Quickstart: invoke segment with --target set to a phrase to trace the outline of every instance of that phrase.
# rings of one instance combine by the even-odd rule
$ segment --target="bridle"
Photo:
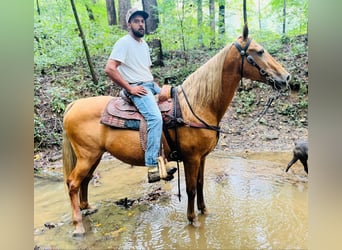
[[[247,53],[248,48],[252,40],[253,39],[249,38],[245,46],[242,48],[240,44],[236,41],[234,43],[235,46],[240,53],[241,57],[242,57],[241,70],[240,72],[241,76],[241,80],[242,82],[243,74],[243,70],[245,56],[248,63],[255,67],[259,70],[260,75],[266,78],[266,82],[273,86],[273,88],[279,90],[276,86],[276,81],[261,67],[257,64],[252,56]],[[197,116],[192,108],[185,92],[182,85],[180,85],[180,87],[184,96],[186,102],[190,110],[195,117],[201,122],[200,124],[187,122],[183,121],[177,121],[181,124],[186,125],[190,127],[197,128],[205,128],[211,130],[213,130],[217,132],[217,138],[219,138],[219,132],[228,134],[229,132],[222,131],[219,126],[215,126],[207,124],[204,120]],[[259,116],[258,120],[265,114],[267,110],[270,106],[273,101],[277,99],[280,95],[279,93],[274,97],[270,97],[263,112]]]
[[[241,57],[242,57],[241,70],[240,75],[241,73],[241,82],[242,84],[243,74],[244,58],[246,57],[248,63],[250,63],[250,64],[258,69],[261,76],[265,77],[266,81],[269,85],[273,86],[274,89],[278,90],[276,95],[275,96],[269,97],[268,101],[267,101],[264,109],[254,121],[247,127],[246,127],[240,131],[234,133],[236,134],[240,134],[245,131],[246,131],[252,127],[256,122],[258,122],[267,111],[270,106],[271,106],[272,102],[279,98],[280,94],[281,96],[281,91],[277,88],[276,81],[262,68],[257,64],[252,56],[247,53],[247,51],[252,39],[249,38],[243,49],[240,44],[236,41],[234,43],[235,46],[240,53]]]
[[[240,44],[236,41],[234,43],[235,46],[239,52],[242,58],[241,66],[241,70],[240,72],[241,76],[241,80],[242,82],[243,74],[244,58],[246,57],[248,63],[257,68],[258,69],[261,76],[265,77],[267,83],[271,85],[276,89],[278,89],[275,83],[275,80],[261,67],[257,64],[252,56],[247,53],[248,48],[252,40],[252,39],[249,38],[245,46],[242,48]]]

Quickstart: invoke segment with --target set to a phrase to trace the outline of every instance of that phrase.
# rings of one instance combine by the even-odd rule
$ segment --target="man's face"
[[[140,38],[144,36],[145,32],[145,21],[143,17],[139,15],[138,15],[131,17],[129,24],[128,22],[128,27],[131,28],[132,31],[135,36]]]

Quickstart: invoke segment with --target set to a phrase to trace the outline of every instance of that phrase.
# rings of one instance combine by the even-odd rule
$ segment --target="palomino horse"
[[[229,44],[206,63],[189,76],[177,90],[178,97],[184,120],[189,123],[206,124],[201,128],[194,128],[190,126],[181,126],[177,128],[177,134],[172,128],[168,131],[173,142],[177,136],[178,146],[183,161],[186,183],[186,190],[188,198],[187,217],[190,223],[196,222],[196,217],[194,209],[194,200],[197,193],[197,208],[204,214],[208,212],[203,198],[204,170],[206,157],[216,146],[218,139],[218,126],[232,99],[242,77],[270,84],[275,88],[279,89],[288,86],[290,75],[263,47],[248,37],[248,29],[245,25],[243,36],[239,37],[235,43]],[[99,123],[100,117],[111,96],[98,96],[76,100],[67,107],[64,118],[63,149],[63,161],[64,177],[67,185],[72,207],[72,219],[75,226],[74,236],[83,235],[85,231],[82,221],[82,215],[81,210],[92,209],[88,202],[88,185],[94,171],[98,165],[104,152],[108,152],[118,159],[126,163],[138,166],[144,166],[144,153],[140,143],[138,131],[112,128]],[[171,160],[169,156],[171,150],[163,137],[164,148],[166,157]]]

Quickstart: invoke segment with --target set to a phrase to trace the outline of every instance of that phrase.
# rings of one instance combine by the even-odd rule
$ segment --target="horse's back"
[[[100,119],[101,115],[109,100],[113,98],[112,96],[97,96],[95,97],[91,97],[83,98],[76,100],[70,104],[70,107],[68,107],[64,115],[63,124],[65,131],[68,133],[74,132],[79,130],[86,131],[95,131],[101,128]]]
[[[100,114],[101,115],[106,105],[109,101],[109,100],[113,98],[112,96],[96,96],[94,97],[89,97],[83,98],[76,100],[71,103],[71,107],[66,110],[64,117],[68,117],[71,114],[75,115],[78,114],[82,116],[87,115],[91,115],[91,116]]]

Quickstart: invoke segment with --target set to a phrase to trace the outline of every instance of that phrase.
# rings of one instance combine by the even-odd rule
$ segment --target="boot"
[[[148,181],[149,183],[153,183],[159,181],[160,181],[160,176],[158,166],[148,166]]]
[[[149,183],[153,183],[161,180],[162,179],[166,181],[169,181],[173,179],[174,178],[173,174],[177,171],[177,168],[175,167],[166,167],[158,158],[158,166],[148,166],[148,181]]]

